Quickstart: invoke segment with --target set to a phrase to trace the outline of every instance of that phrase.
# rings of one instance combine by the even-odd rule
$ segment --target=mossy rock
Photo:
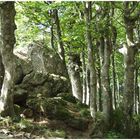
[[[66,121],[67,125],[70,127],[74,128],[74,129],[83,131],[87,129],[88,129],[88,121],[86,119],[78,118],[74,118],[73,116],[73,118]]]
[[[72,103],[76,103],[77,102],[76,98],[71,94],[73,93],[60,93],[56,96],[58,97],[62,97],[62,99],[68,101]]]
[[[67,126],[78,130],[83,130],[88,129],[89,119],[89,117],[86,117],[90,114],[89,113],[84,106],[83,108],[86,109],[82,112],[80,112],[80,110],[77,104],[72,103],[68,101],[67,101],[60,97],[48,98],[38,97],[37,99],[35,98],[31,100],[33,101],[28,102],[28,105],[36,111],[36,114],[33,115],[36,116],[39,114],[43,113],[44,117],[47,117],[48,119],[55,120],[60,120],[65,122]]]

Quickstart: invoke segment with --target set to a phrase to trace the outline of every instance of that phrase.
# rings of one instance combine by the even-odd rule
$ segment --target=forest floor
[[[27,119],[23,121],[25,122],[20,123],[16,123],[8,124],[1,126],[0,127],[0,139],[5,139],[9,138],[16,139],[38,139],[42,138],[49,139],[63,138],[72,139],[86,139],[90,138],[89,135],[89,129],[84,130],[80,130],[67,126],[68,125],[64,122],[59,120],[52,120],[40,118],[40,120],[36,121],[36,122],[31,119]]]

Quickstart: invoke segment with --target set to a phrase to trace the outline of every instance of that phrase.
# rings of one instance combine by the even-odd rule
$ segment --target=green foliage
[[[73,97],[71,93],[60,93],[56,96],[63,98],[61,99],[74,103],[76,103],[76,98],[74,96]]]
[[[134,116],[133,114],[133,121],[132,125],[133,135],[134,139],[136,137],[140,137],[140,132],[139,134],[140,130],[140,115],[139,114],[135,114]]]
[[[66,134],[64,130],[54,130],[48,129],[44,132],[46,133],[44,134],[46,138],[51,138],[49,137],[56,138],[65,138],[66,136]]]
[[[105,134],[105,138],[110,139],[119,139],[122,138],[120,139],[124,138],[124,135],[118,132],[112,131],[110,131]]]
[[[21,129],[29,128],[30,124],[28,120],[24,118],[21,118],[20,122],[16,124],[19,126],[20,130]]]
[[[27,100],[27,105],[31,108],[35,109],[37,113],[38,112],[45,112],[46,108],[46,103],[47,105],[46,98],[41,95],[43,94],[38,93],[38,94],[33,96],[31,99]]]
[[[21,109],[19,105],[15,104],[14,103],[14,107],[15,113],[18,117],[21,112]]]
[[[113,122],[113,123],[112,125],[114,129],[120,131],[124,129],[124,118],[125,118],[121,108],[116,108],[116,110],[114,110],[112,118]]]
[[[82,108],[84,109],[80,109],[79,114],[80,112],[81,117],[87,118],[90,117],[90,110],[86,108]]]
[[[12,118],[8,116],[6,117],[2,118],[4,117],[0,117],[0,126],[5,126],[10,127],[8,126],[12,125],[13,121],[12,123]]]

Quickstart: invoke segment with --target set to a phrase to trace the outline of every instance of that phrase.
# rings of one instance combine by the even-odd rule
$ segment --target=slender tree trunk
[[[86,92],[87,90],[86,99],[86,104],[89,105],[90,103],[90,72],[88,68],[88,66],[86,66]]]
[[[138,114],[140,114],[140,87],[138,85]]]
[[[103,99],[103,111],[105,119],[105,121],[108,125],[109,123],[110,118],[111,120],[112,106],[112,99],[110,87],[109,71],[110,65],[111,48],[110,44],[109,37],[107,37],[105,43],[106,45],[104,47],[104,60],[103,65],[101,71],[101,81],[102,85]]]
[[[95,61],[95,55],[93,51],[93,47],[91,33],[91,29],[90,31],[91,25],[91,16],[92,18],[91,13],[92,13],[91,2],[87,2],[86,4],[85,2],[85,10],[86,26],[86,35],[88,50],[88,64],[90,72],[90,107],[91,115],[94,119],[95,117],[95,112],[97,111],[96,96],[97,89],[96,86],[97,82],[96,81],[96,76]]]
[[[116,104],[118,108],[120,104],[119,100],[120,102],[120,89],[119,84],[120,86],[118,75],[116,75],[117,88],[116,103]]]
[[[60,26],[60,23],[58,15],[58,11],[59,10],[55,9],[52,11],[54,12],[54,16],[56,27],[58,42],[58,52],[60,56],[60,57],[65,63],[65,56],[63,43],[62,38]]]
[[[53,15],[54,17],[53,13],[54,15],[53,10],[49,10],[51,19],[50,23],[51,21],[50,33],[51,31],[51,42],[50,40],[52,49],[54,49],[55,48],[54,43],[54,20]],[[51,3],[51,2],[50,1],[50,3]]]
[[[51,46],[54,50],[54,37],[53,26],[53,22],[51,25]]]
[[[112,89],[113,93],[112,91],[113,97],[113,104],[115,110],[117,105],[116,106],[117,102],[116,104],[116,77],[115,64],[115,59],[114,61],[115,54],[115,50],[112,54],[112,72],[113,86],[113,91]]]
[[[65,54],[64,45],[63,44],[61,31],[59,18],[58,14],[58,10],[56,9],[53,10],[55,23],[56,24],[56,28],[58,43],[58,51],[59,55],[63,62],[66,70],[67,72],[67,76],[68,78],[68,73],[65,59]]]
[[[137,114],[138,114],[138,91],[139,93],[138,88],[138,70],[137,65],[136,63],[136,67],[134,75],[135,76],[134,80],[135,78],[134,82],[135,80],[134,87],[134,113]]]
[[[102,85],[102,69],[104,62],[104,53],[105,43],[104,38],[102,35],[100,39],[100,44],[98,48],[99,49],[99,53],[100,67],[99,77],[100,75],[99,79],[100,77],[99,83],[101,87],[99,88],[101,88],[100,91],[101,93],[100,94],[102,94],[102,95],[100,95],[101,97],[100,98],[100,102],[102,103],[100,103],[102,107],[100,108],[102,112],[103,108],[103,104],[102,97],[104,93],[103,92],[102,88],[103,90]]]
[[[99,108],[98,106],[99,110],[99,111],[103,111],[102,102],[102,91],[101,78],[101,69],[99,65],[98,72],[98,88],[97,86],[98,90],[98,102]]]
[[[0,114],[3,116],[14,116],[13,98],[14,79],[15,73],[15,65],[13,51],[14,46],[15,42],[15,37],[14,32],[16,28],[15,21],[15,16],[16,12],[15,11],[14,2],[3,2],[1,5],[1,24],[2,42],[3,42],[2,49],[2,59],[4,66],[5,70],[5,74],[3,83],[1,91],[0,104]]]
[[[82,76],[83,80],[83,87],[82,85],[83,91],[83,98],[82,102],[85,103],[86,103],[86,97],[87,93],[86,86],[87,88],[86,81],[86,66],[85,61],[84,48],[81,54],[82,66],[82,70],[83,78]]]
[[[4,67],[2,61],[1,50],[0,53],[0,92],[2,87],[4,76]],[[1,46],[0,45],[0,47],[1,47]]]
[[[98,52],[97,54],[98,64],[99,62],[97,70],[98,74],[97,81],[97,89],[98,93],[97,91],[98,95],[98,110],[102,112],[103,111],[102,102],[102,91],[101,78],[101,68],[102,64],[101,66],[102,62],[101,63],[102,60],[100,58],[100,54],[101,56],[100,52],[101,54],[100,50],[101,52],[100,47],[100,42],[96,43],[97,44]]]
[[[71,83],[72,88],[72,92],[73,96],[80,100],[82,103],[82,94],[83,96],[82,91],[82,86],[80,76],[80,68],[78,62],[77,63],[78,58],[76,57],[79,57],[75,54],[72,55],[72,53],[69,57],[68,67],[68,71]],[[80,60],[80,57],[79,58]]]

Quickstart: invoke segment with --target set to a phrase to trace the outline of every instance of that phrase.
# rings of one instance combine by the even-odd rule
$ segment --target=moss
[[[108,139],[115,139],[124,138],[124,135],[118,132],[114,131],[110,131],[106,133],[104,137]]]
[[[15,114],[18,115],[21,113],[21,109],[19,105],[15,104],[14,105]]]
[[[72,103],[76,103],[77,101],[75,97],[71,95],[73,94],[69,93],[60,93],[56,96],[63,98],[61,99],[68,101]]]
[[[84,117],[88,118],[91,117],[89,109],[83,108],[85,109],[81,109],[80,112],[80,116],[86,118]]]
[[[66,120],[66,122],[68,126],[78,130],[84,130],[88,128],[88,124],[86,120],[81,118],[73,118],[75,117],[72,118],[68,120]]]
[[[44,133],[45,138],[52,138],[50,137],[55,138],[65,138],[66,136],[66,135],[65,131],[61,130],[52,130],[48,129],[47,131],[46,129],[45,135]]]

